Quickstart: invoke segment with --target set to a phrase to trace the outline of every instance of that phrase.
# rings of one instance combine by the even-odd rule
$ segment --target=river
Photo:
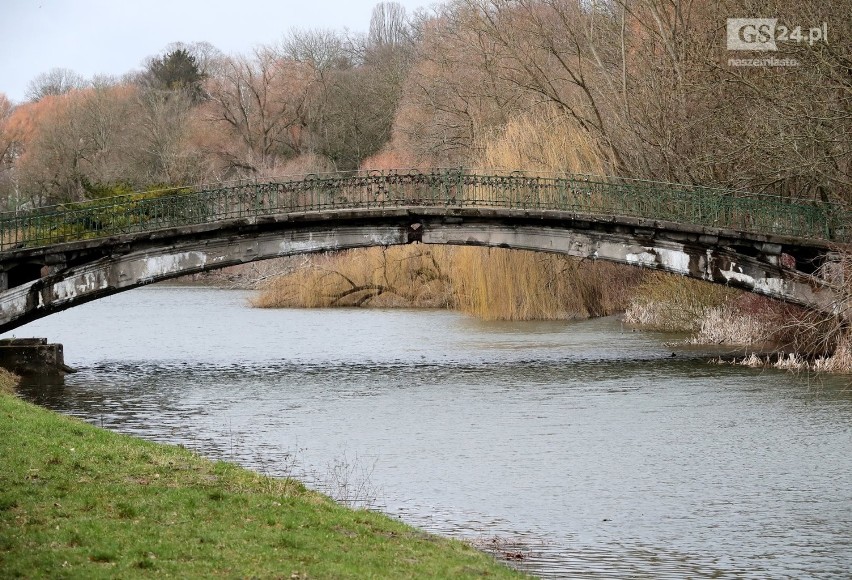
[[[298,477],[353,505],[367,504],[430,531],[466,539],[517,557],[512,564],[544,577],[639,578],[728,577],[848,578],[852,567],[852,392],[848,380],[706,364],[708,355],[664,346],[665,335],[631,331],[614,318],[578,322],[486,323],[454,312],[398,310],[261,310],[248,307],[249,292],[156,285],[111,297],[37,321],[15,331],[16,336],[43,336],[65,345],[66,363],[81,369],[61,387],[30,387],[26,393],[38,403],[104,427],[158,441],[182,444],[207,456],[232,460],[271,475]]]

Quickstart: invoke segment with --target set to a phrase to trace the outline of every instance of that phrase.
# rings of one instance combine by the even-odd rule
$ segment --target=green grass
[[[347,509],[293,481],[268,478],[228,463],[208,461],[182,448],[156,444],[109,432],[24,402],[8,394],[8,376],[0,377],[0,425],[0,578],[102,578],[171,577],[286,578],[521,577],[517,573],[464,543],[432,536],[377,513]]]

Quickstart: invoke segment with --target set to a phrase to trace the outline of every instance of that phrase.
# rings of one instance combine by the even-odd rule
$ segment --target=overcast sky
[[[246,53],[255,45],[277,42],[290,28],[325,28],[363,32],[367,30],[372,10],[377,0],[26,0],[0,0],[0,91],[16,102],[23,101],[28,83],[37,75],[56,67],[72,69],[87,78],[97,74],[119,75],[140,68],[146,57],[157,54],[171,42],[207,41],[225,53]],[[418,7],[432,5],[435,0],[398,0],[410,12]]]

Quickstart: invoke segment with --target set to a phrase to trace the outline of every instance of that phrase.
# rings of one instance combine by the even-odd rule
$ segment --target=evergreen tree
[[[149,86],[154,89],[170,91],[184,91],[196,102],[202,99],[203,94],[202,85],[205,75],[201,70],[197,58],[185,49],[180,48],[167,52],[162,56],[151,59],[145,77]]]

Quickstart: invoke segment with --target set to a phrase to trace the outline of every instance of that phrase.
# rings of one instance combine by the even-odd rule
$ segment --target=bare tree
[[[10,159],[14,141],[12,136],[7,130],[7,124],[13,110],[13,105],[4,93],[0,93],[0,163],[7,163]]]
[[[17,155],[17,140],[13,130],[8,123],[14,109],[12,104],[5,94],[0,93],[0,198],[4,209],[14,209],[16,205],[14,199],[16,191],[13,175],[14,165]]]
[[[380,2],[374,6],[369,27],[368,38],[369,43],[374,46],[390,46],[404,45],[410,43],[410,29],[406,13],[405,7],[397,2]]]
[[[282,58],[295,62],[305,64],[315,71],[321,74],[327,71],[338,69],[346,69],[352,66],[352,50],[343,34],[332,30],[320,29],[310,29],[306,30],[293,28],[283,38],[278,51]]]
[[[460,2],[449,6],[439,7],[431,18],[421,17],[412,33],[418,40],[413,64],[404,84],[395,124],[393,138],[396,145],[426,163],[439,165],[465,163],[476,154],[475,147],[483,135],[505,124],[514,112],[523,107],[524,91],[503,79],[501,60],[496,41],[474,27],[477,14],[469,7]]]
[[[848,0],[829,2],[805,2],[792,4],[779,2],[746,2],[746,9],[750,11],[764,10],[783,18],[785,25],[801,25],[807,27],[825,25],[829,33],[827,40],[778,42],[778,51],[772,55],[777,59],[794,62],[795,66],[775,67],[770,70],[727,66],[724,61],[718,64],[720,75],[750,110],[758,112],[750,120],[749,131],[742,138],[750,155],[745,156],[751,164],[740,169],[748,187],[780,194],[819,200],[852,202],[852,148],[848,137],[852,132],[852,24],[849,18],[852,3]]]
[[[225,60],[221,74],[211,79],[207,86],[211,102],[207,108],[209,120],[225,129],[231,138],[217,153],[233,171],[257,175],[272,172],[279,162],[300,154],[305,150],[305,142],[309,99],[314,88],[314,79],[311,67],[281,57],[277,51],[264,47],[256,50],[252,58],[235,57]]]
[[[129,156],[134,162],[133,172],[146,182],[156,184],[183,184],[196,182],[201,179],[203,165],[200,152],[189,143],[192,127],[194,104],[193,98],[188,91],[164,92],[149,89],[139,91],[134,104],[136,112],[133,132],[137,140],[136,146],[129,152]]]
[[[402,40],[407,36],[404,21],[397,21],[392,44],[385,38],[380,45],[371,41],[369,37],[350,37],[324,30],[302,31],[294,30],[289,33],[282,44],[283,56],[302,65],[311,73],[313,88],[308,103],[306,144],[310,150],[330,160],[340,170],[356,169],[365,158],[375,154],[389,139],[396,109],[411,61],[413,45]],[[404,19],[404,11],[390,11]]]
[[[81,91],[75,94],[68,112],[68,118],[75,129],[74,134],[78,138],[79,150],[78,168],[85,198],[95,195],[110,195],[113,185],[121,183],[140,186],[145,184],[132,170],[132,152],[138,145],[136,139],[138,128],[135,123],[134,98],[137,89],[126,86],[102,86]]]
[[[83,136],[78,115],[79,103],[73,93],[59,96],[50,95],[19,109],[19,114],[25,119],[26,129],[20,133],[21,154],[16,163],[21,193],[35,206],[81,199],[85,195],[81,165],[87,145]]]
[[[46,96],[66,94],[72,90],[85,87],[87,83],[83,77],[74,71],[66,68],[54,68],[49,71],[38,75],[29,83],[26,93],[27,99],[31,101],[37,101]]]

